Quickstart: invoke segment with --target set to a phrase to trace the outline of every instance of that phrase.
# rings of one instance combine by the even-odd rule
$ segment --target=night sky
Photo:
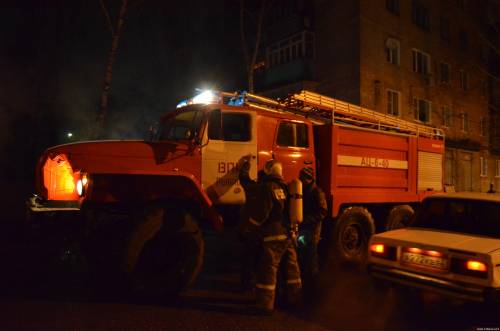
[[[0,107],[0,166],[8,176],[29,176],[40,153],[49,146],[70,141],[66,132],[73,132],[73,141],[87,138],[99,109],[99,102],[111,40],[111,32],[98,0],[67,1],[59,0],[3,1],[0,7],[0,66],[1,70]],[[144,137],[150,124],[163,113],[174,107],[178,101],[195,93],[195,88],[217,88],[230,91],[245,88],[244,60],[241,52],[237,1],[214,1],[186,0],[182,1],[132,0],[114,66],[105,138],[123,139]],[[104,0],[113,22],[117,17],[121,0]]]

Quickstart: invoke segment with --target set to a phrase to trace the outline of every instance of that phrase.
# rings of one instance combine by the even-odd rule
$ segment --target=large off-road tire
[[[412,207],[408,205],[399,205],[392,208],[387,218],[386,226],[385,228],[387,231],[406,227],[411,225],[413,221],[414,211]]]
[[[366,257],[369,238],[374,232],[375,227],[373,218],[369,211],[362,207],[355,206],[345,209],[337,221],[333,233],[333,242],[334,254],[337,259],[342,262],[349,262],[360,263],[364,261]]]
[[[201,270],[204,256],[204,242],[201,231],[192,215],[185,211],[153,207],[148,209],[140,222],[133,230],[125,252],[124,267],[130,278],[133,294],[148,297],[158,297],[177,294],[193,283]]]

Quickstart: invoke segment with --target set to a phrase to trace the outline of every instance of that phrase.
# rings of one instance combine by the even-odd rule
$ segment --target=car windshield
[[[500,203],[493,201],[486,201],[466,199],[431,199],[425,200],[417,216],[413,226],[443,230],[467,234],[479,235],[500,238]]]
[[[199,110],[190,111],[182,112],[172,117],[167,119],[161,126],[159,132],[159,140],[187,140],[195,138],[197,136],[201,126],[203,117],[203,112]]]

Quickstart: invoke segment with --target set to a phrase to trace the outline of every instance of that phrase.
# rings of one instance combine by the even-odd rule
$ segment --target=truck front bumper
[[[475,284],[471,284],[448,280],[392,267],[375,264],[370,264],[367,269],[371,275],[377,278],[400,284],[405,286],[409,286],[442,294],[446,296],[469,301],[484,302],[493,302],[500,303],[500,288],[487,287]]]
[[[26,207],[28,212],[36,213],[51,212],[57,212],[59,211],[66,212],[80,211],[81,206],[80,201],[68,201],[48,200],[44,200],[40,197],[36,195],[33,195],[27,199],[26,203]]]

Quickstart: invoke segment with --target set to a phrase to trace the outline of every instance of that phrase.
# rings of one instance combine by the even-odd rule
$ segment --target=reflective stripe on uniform
[[[276,289],[276,285],[272,285],[260,284],[258,283],[254,286],[256,286],[256,288],[265,290],[269,290],[274,291]]]
[[[249,223],[250,223],[256,226],[260,226],[261,224],[252,218],[251,217],[248,219]]]
[[[301,284],[301,279],[299,278],[295,279],[293,279],[287,280],[287,284]]]
[[[277,235],[273,236],[268,236],[263,238],[264,243],[265,242],[274,241],[282,241],[287,239],[288,238],[287,235]]]

